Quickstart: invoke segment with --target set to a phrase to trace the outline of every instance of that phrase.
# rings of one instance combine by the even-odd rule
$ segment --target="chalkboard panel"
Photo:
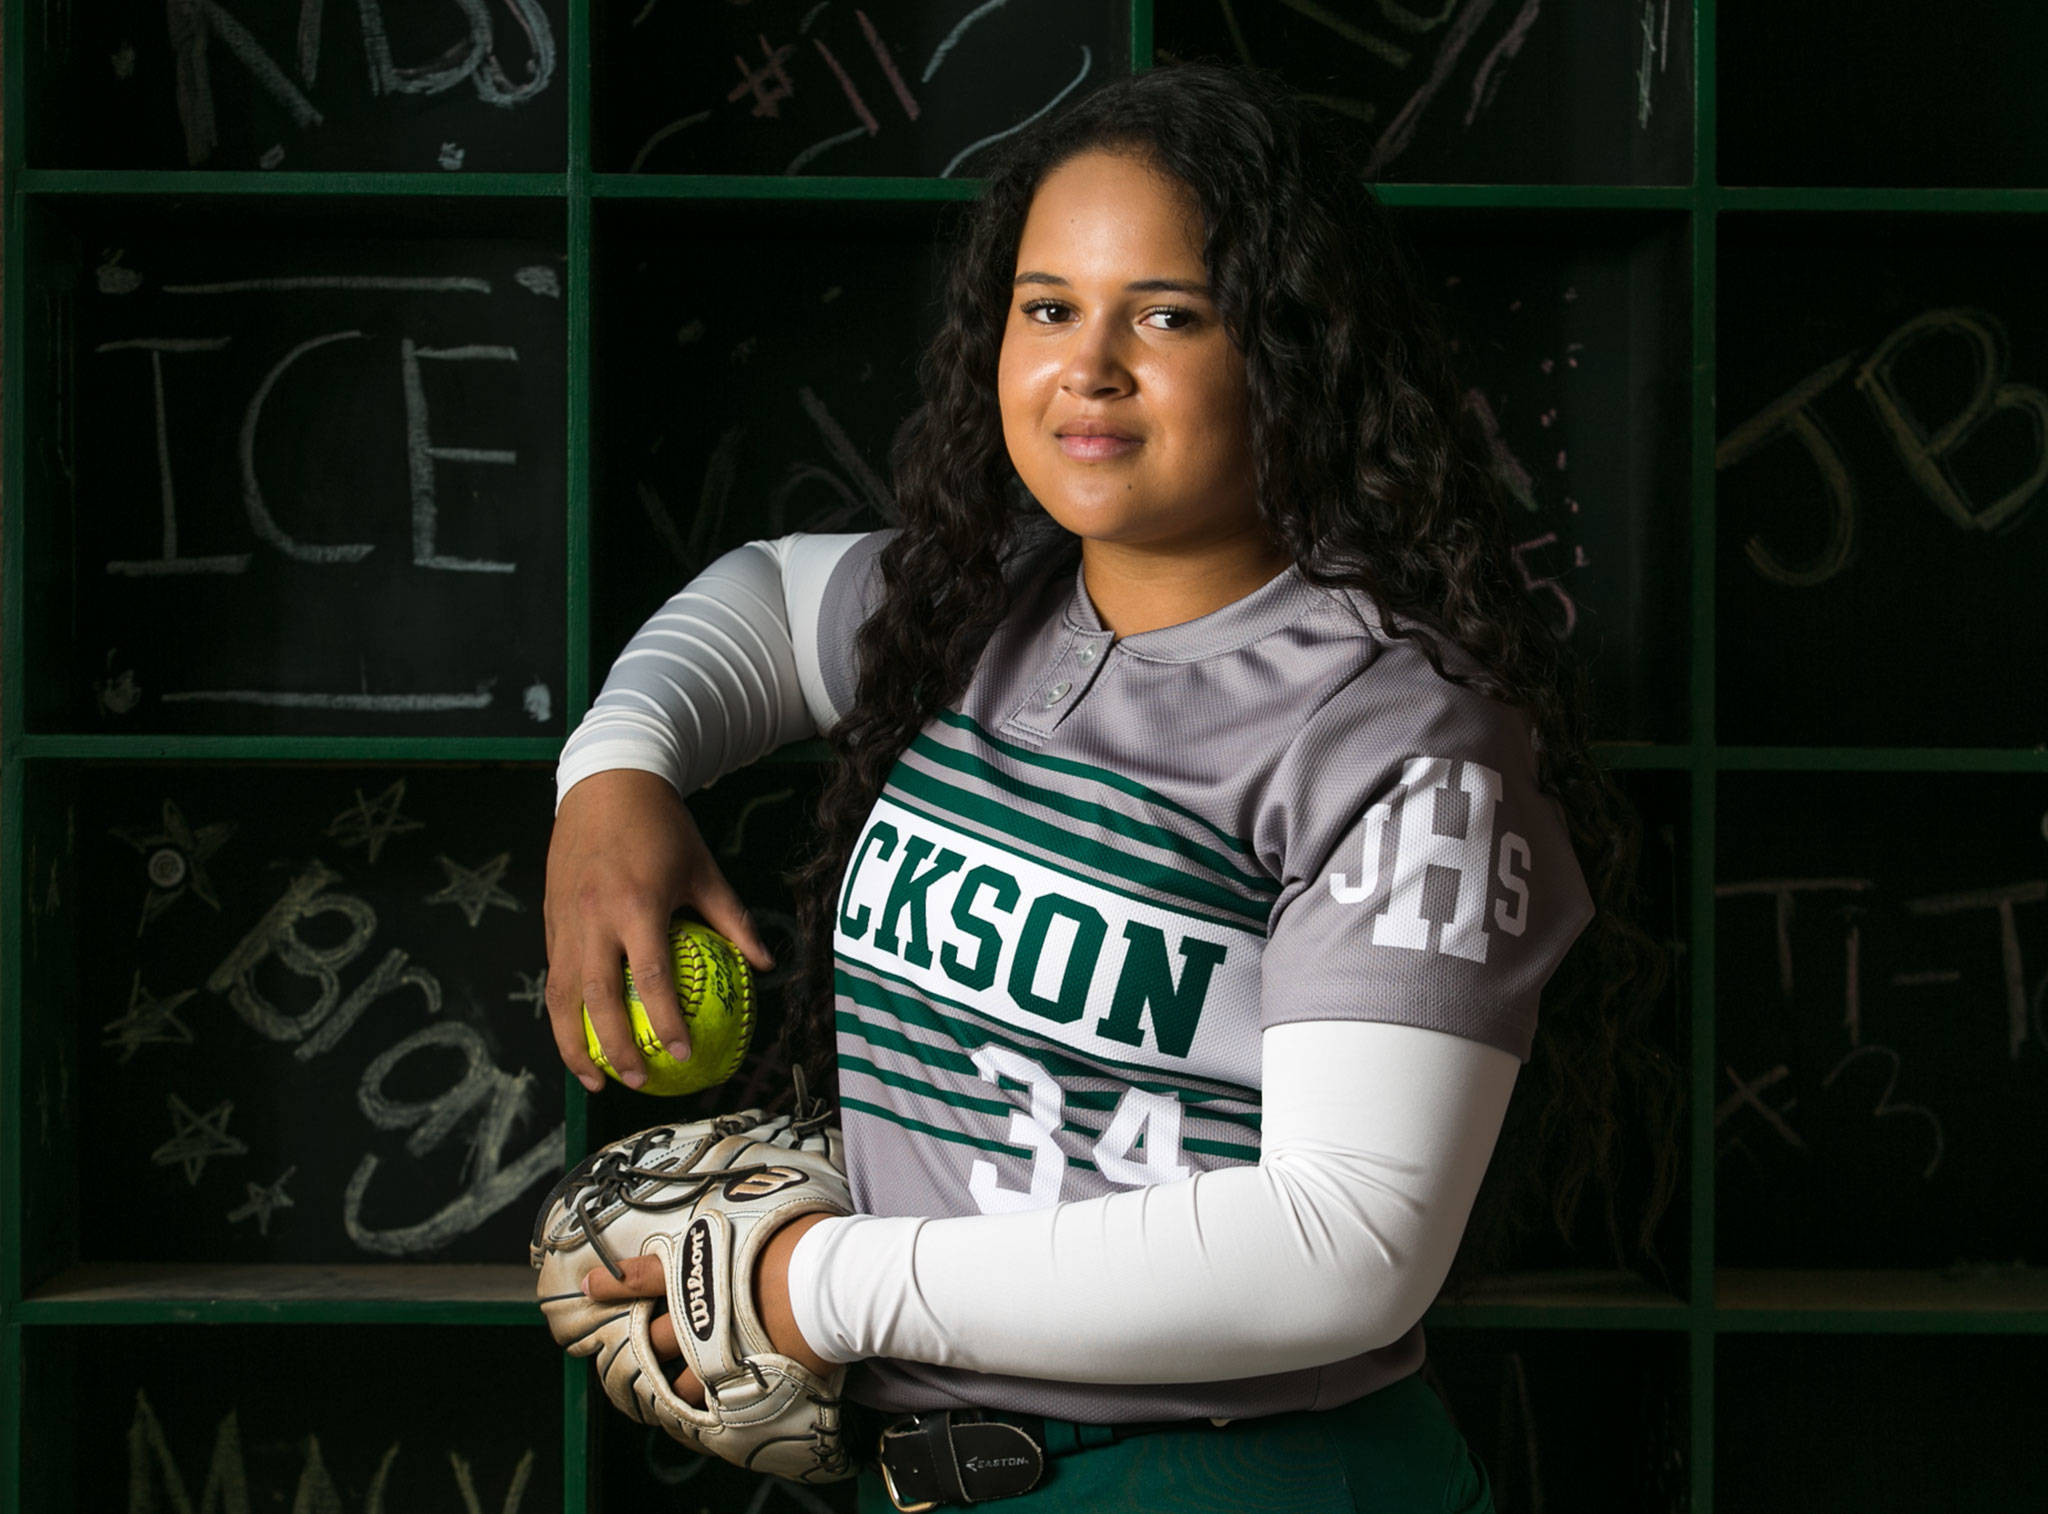
[[[894,519],[889,456],[892,439],[919,402],[915,365],[939,319],[940,271],[932,206],[836,205],[828,232],[810,207],[771,208],[714,202],[675,208],[616,203],[600,207],[594,422],[597,466],[593,537],[593,691],[633,629],[715,556],[746,541],[798,531],[860,531]]]
[[[2039,1507],[2042,1488],[2041,1425],[2048,1416],[2048,1340],[2034,1336],[1916,1335],[1719,1335],[1716,1342],[1714,1450],[1716,1507],[1756,1514],[1803,1514],[1816,1509],[1854,1509],[1860,1514],[1919,1514],[1950,1509],[2021,1509]]]
[[[2048,8],[2002,0],[1949,0],[1934,9],[1913,0],[1721,0],[1717,13],[1719,178],[1726,184],[1882,186],[2039,186],[2048,182],[2048,96],[2040,88],[2038,61],[2048,47]]]
[[[560,1356],[535,1313],[535,1328],[490,1329],[406,1326],[37,1328],[25,1330],[25,1372],[36,1388],[24,1404],[26,1508],[162,1510],[479,1510],[532,1514],[564,1508]]]
[[[1717,1066],[1715,1070],[1719,1263],[1736,1267],[1937,1267],[2048,1261],[2048,1210],[2042,1206],[2039,1153],[2048,1139],[2048,906],[2048,781],[2035,774],[1728,774],[1721,777],[1716,887]]]
[[[32,161],[37,167],[243,170],[560,171],[566,163],[568,0],[510,0],[489,4],[420,4],[410,0],[364,0],[324,6],[317,0],[50,0],[24,10],[30,28]]]
[[[1027,7],[962,0],[874,0],[862,7],[820,4],[815,0],[761,0],[742,9],[693,4],[595,6],[597,163],[601,169],[624,172],[972,176],[984,170],[988,148],[1025,124],[1130,71],[1128,0],[1037,0]]]
[[[29,361],[32,537],[69,579],[38,583],[28,622],[32,728],[106,733],[193,732],[424,735],[559,733],[565,671],[565,327],[561,209],[535,204],[299,202],[281,206],[191,199],[145,208],[120,202],[68,203],[40,215]]]
[[[2048,294],[2038,276],[2048,237],[2030,218],[1721,217],[1717,408],[1718,738],[1727,743],[2036,746],[2048,739],[2048,660],[2033,653],[2048,625],[2040,589],[2048,574]]]
[[[1438,1379],[1458,1426],[1487,1470],[1498,1514],[1539,1514],[1549,1508],[1587,1514],[1681,1514],[1689,1505],[1686,1341],[1682,1335],[1628,1331],[1567,1332],[1550,1330],[1486,1331],[1429,1327],[1427,1373]]]
[[[1251,63],[1275,70],[1324,108],[1328,128],[1357,136],[1376,177],[1414,182],[1688,184],[1691,178],[1693,21],[1691,0],[1381,0],[1377,6],[1220,0],[1156,0],[1155,38],[1159,58]]]
[[[1518,567],[1530,595],[1591,669],[1596,695],[1595,734],[1604,739],[1683,741],[1688,678],[1685,417],[1689,406],[1686,247],[1682,221],[1663,216],[1476,212],[1408,212],[1408,225],[1455,337],[1466,406],[1493,441],[1496,473],[1510,493]]]
[[[119,1203],[77,1200],[77,1247],[83,1261],[365,1263],[386,1260],[523,1262],[534,1207],[563,1165],[563,1077],[540,1002],[545,954],[540,908],[553,785],[547,768],[94,765],[38,774],[37,801],[63,817],[65,844],[53,887],[27,902],[28,930],[68,938],[69,983],[24,1007],[31,1025],[66,1025],[79,1072],[31,1084],[26,1121],[76,1129],[76,1163],[60,1180],[75,1194],[119,1193]]]

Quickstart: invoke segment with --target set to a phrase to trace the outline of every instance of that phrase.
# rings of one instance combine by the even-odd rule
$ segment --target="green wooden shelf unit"
[[[712,307],[765,308],[810,250],[885,309],[932,281],[937,226],[978,185],[903,137],[871,69],[872,154],[847,175],[691,171],[679,125],[650,129],[706,79],[764,77],[826,6],[725,25],[706,62],[674,62],[700,8],[512,0],[499,28],[538,13],[554,30],[546,66],[491,86],[527,108],[554,84],[516,152],[472,114],[377,114],[426,93],[426,64],[349,98],[315,91],[312,53],[267,89],[375,149],[323,160],[302,115],[259,165],[233,114],[294,25],[226,0],[184,67],[208,67],[218,146],[196,141],[190,76],[137,103],[121,91],[170,70],[162,8],[5,2],[4,663],[0,663],[0,1508],[80,1508],[141,1486],[194,1510],[240,1456],[251,1485],[588,1514],[647,1505],[761,1508],[744,1485],[698,1474],[628,1438],[588,1376],[545,1346],[517,1219],[546,1186],[529,1181],[454,1236],[407,1230],[431,1184],[482,1182],[522,1152],[550,1170],[620,1132],[622,1093],[590,1100],[558,1069],[537,1023],[539,861],[554,762],[624,635],[681,576],[674,569],[796,516],[693,517],[713,437],[674,398],[719,381],[698,354],[723,341],[736,404],[754,404],[741,338]],[[1642,808],[1675,953],[1670,1049],[1690,1072],[1683,1194],[1666,1224],[1667,1276],[1610,1271],[1611,1261],[1548,1256],[1429,1316],[1433,1355],[1504,1509],[1931,1508],[1900,1491],[1936,1479],[1983,1509],[2048,1485],[2036,1424],[2048,1380],[2048,1165],[2041,1162],[2048,677],[2042,673],[2044,513],[2033,510],[2048,435],[2048,312],[2035,308],[2048,172],[2025,184],[1919,162],[1891,182],[1771,143],[1860,133],[1853,68],[1811,69],[1840,0],[1802,32],[1759,0],[1287,5],[1060,0],[1073,25],[1107,24],[1113,70],[1236,49],[1324,93],[1333,118],[1387,125],[1343,72],[1397,66],[1457,94],[1385,176],[1526,485],[1532,594],[1582,612],[1604,720],[1600,753]],[[487,383],[517,346],[522,491],[484,556],[516,550],[538,575],[471,570],[427,618],[348,643],[349,619],[399,602],[370,568],[332,565],[334,596],[280,607],[254,589],[204,624],[168,626],[124,587],[170,592],[238,551],[218,520],[268,521],[269,540],[307,548],[269,513],[258,487],[317,496],[320,472],[409,500],[415,563],[475,523],[505,439],[428,447],[427,405],[481,436],[494,432]],[[379,435],[375,405],[405,405],[412,472],[325,432],[317,386],[284,384],[281,349],[206,415],[240,450],[165,422],[166,406],[211,404],[186,360],[286,308],[265,277],[324,248],[391,293],[370,336],[469,275],[488,317],[430,339],[403,338],[408,388],[348,368],[347,437]],[[208,1024],[247,1118],[308,1170],[360,1160],[343,1221],[303,1248],[282,1239],[287,1173],[224,1168],[230,1137],[219,1070],[189,1043]],[[311,983],[383,922],[422,920],[377,991],[429,1001],[326,1040],[278,1007],[290,972]],[[257,641],[298,636],[360,671],[361,695],[286,702],[162,696],[137,667],[234,680],[268,668]],[[699,802],[734,837],[818,771],[821,744],[791,747]],[[409,726],[366,692],[414,653],[481,691]],[[402,897],[341,889],[333,858],[401,853],[408,793],[436,817]],[[1595,85],[1554,78],[1577,58],[1631,89],[1639,132],[1597,135]],[[919,46],[1002,6],[880,2]],[[195,277],[271,290],[196,336]],[[1873,6],[1870,47],[1911,70],[1907,6]],[[872,458],[902,414],[901,384],[847,423]],[[298,354],[344,332],[339,296],[309,293]],[[210,875],[229,811],[247,848],[270,847],[268,867]],[[2033,104],[2010,91],[1971,110],[2047,141]],[[511,960],[491,987],[440,964],[431,946]],[[820,349],[867,339],[835,283]],[[1901,1404],[1961,1448],[1966,1474],[1901,1428]],[[512,1140],[427,1138],[517,1109]],[[282,895],[293,867],[303,936],[249,900]],[[243,901],[240,956],[205,934]],[[184,964],[178,987],[146,978],[134,954]],[[2025,5],[1969,7],[2037,37]],[[330,1105],[304,1068],[353,1071]],[[332,499],[311,508],[331,540],[348,516]],[[419,56],[448,40],[393,20]],[[141,325],[109,316],[112,293],[138,302]]]

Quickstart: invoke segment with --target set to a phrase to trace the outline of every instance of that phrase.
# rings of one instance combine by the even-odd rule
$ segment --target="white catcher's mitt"
[[[813,1114],[769,1118],[756,1109],[708,1121],[657,1126],[603,1148],[570,1170],[543,1203],[530,1246],[541,1307],[555,1340],[575,1356],[591,1356],[610,1401],[637,1422],[658,1426],[686,1446],[754,1470],[812,1483],[848,1478],[855,1470],[841,1425],[842,1367],[823,1379],[776,1352],[756,1311],[752,1281],[756,1257],[773,1231],[806,1213],[851,1213],[839,1132],[822,1105]],[[581,1292],[582,1278],[599,1264],[621,1277],[620,1261],[645,1253],[663,1259],[668,1305],[684,1357],[707,1391],[702,1410],[675,1393],[648,1333],[661,1300],[595,1301]]]

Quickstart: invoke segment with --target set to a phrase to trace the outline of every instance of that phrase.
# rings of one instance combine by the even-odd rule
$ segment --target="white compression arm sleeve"
[[[1504,1117],[1520,1062],[1510,1053],[1478,1041],[1409,1025],[1359,1021],[1278,1024],[1263,1033],[1263,1130],[1259,1163],[1033,1211],[943,1218],[853,1216],[824,1220],[803,1236],[792,1254],[789,1282],[797,1326],[819,1355],[841,1363],[876,1355],[1052,1380],[1105,1383],[1199,1382],[1295,1370],[1330,1363],[1393,1342],[1427,1311],[1449,1269]]]
[[[844,714],[833,706],[819,663],[818,627],[823,591],[836,563],[861,536],[797,534],[746,544],[720,557],[672,597],[639,629],[615,661],[600,694],[561,752],[557,773],[557,806],[572,785],[598,771],[629,767],[661,774],[685,797],[779,746],[827,730]]]

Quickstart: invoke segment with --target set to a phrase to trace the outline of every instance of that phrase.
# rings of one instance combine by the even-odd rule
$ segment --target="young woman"
[[[1658,953],[1624,915],[1634,842],[1621,805],[1586,753],[1582,690],[1516,585],[1497,496],[1459,421],[1444,340],[1356,168],[1264,77],[1187,65],[1122,80],[1019,136],[974,208],[923,374],[926,400],[895,459],[901,530],[749,544],[713,564],[638,633],[563,755],[546,906],[551,1020],[564,1061],[595,1091],[578,1018],[584,1000],[613,1065],[637,1068],[615,981],[621,957],[660,984],[670,912],[689,907],[768,967],[760,935],[708,854],[681,799],[784,741],[824,732],[838,756],[801,895],[806,981],[788,1009],[791,1053],[836,1080],[857,1215],[799,1221],[776,1236],[755,1280],[779,1347],[819,1370],[857,1361],[848,1395],[886,1415],[949,1409],[1025,1417],[1067,1456],[1016,1508],[1485,1510],[1486,1477],[1422,1379],[1422,1318],[1453,1266],[1491,1262],[1542,1171],[1563,1227],[1589,1174],[1610,1174],[1623,1081],[1641,1072],[1666,1142],[1642,1237],[1669,1199],[1671,1068],[1642,1048],[1639,1017],[1660,981]],[[1459,1251],[1524,1063],[1532,1071],[1471,1241]],[[659,1295],[655,1269],[592,1288]],[[667,1001],[649,1016],[680,1052],[684,1024]],[[870,1475],[862,1506],[888,1506]]]

